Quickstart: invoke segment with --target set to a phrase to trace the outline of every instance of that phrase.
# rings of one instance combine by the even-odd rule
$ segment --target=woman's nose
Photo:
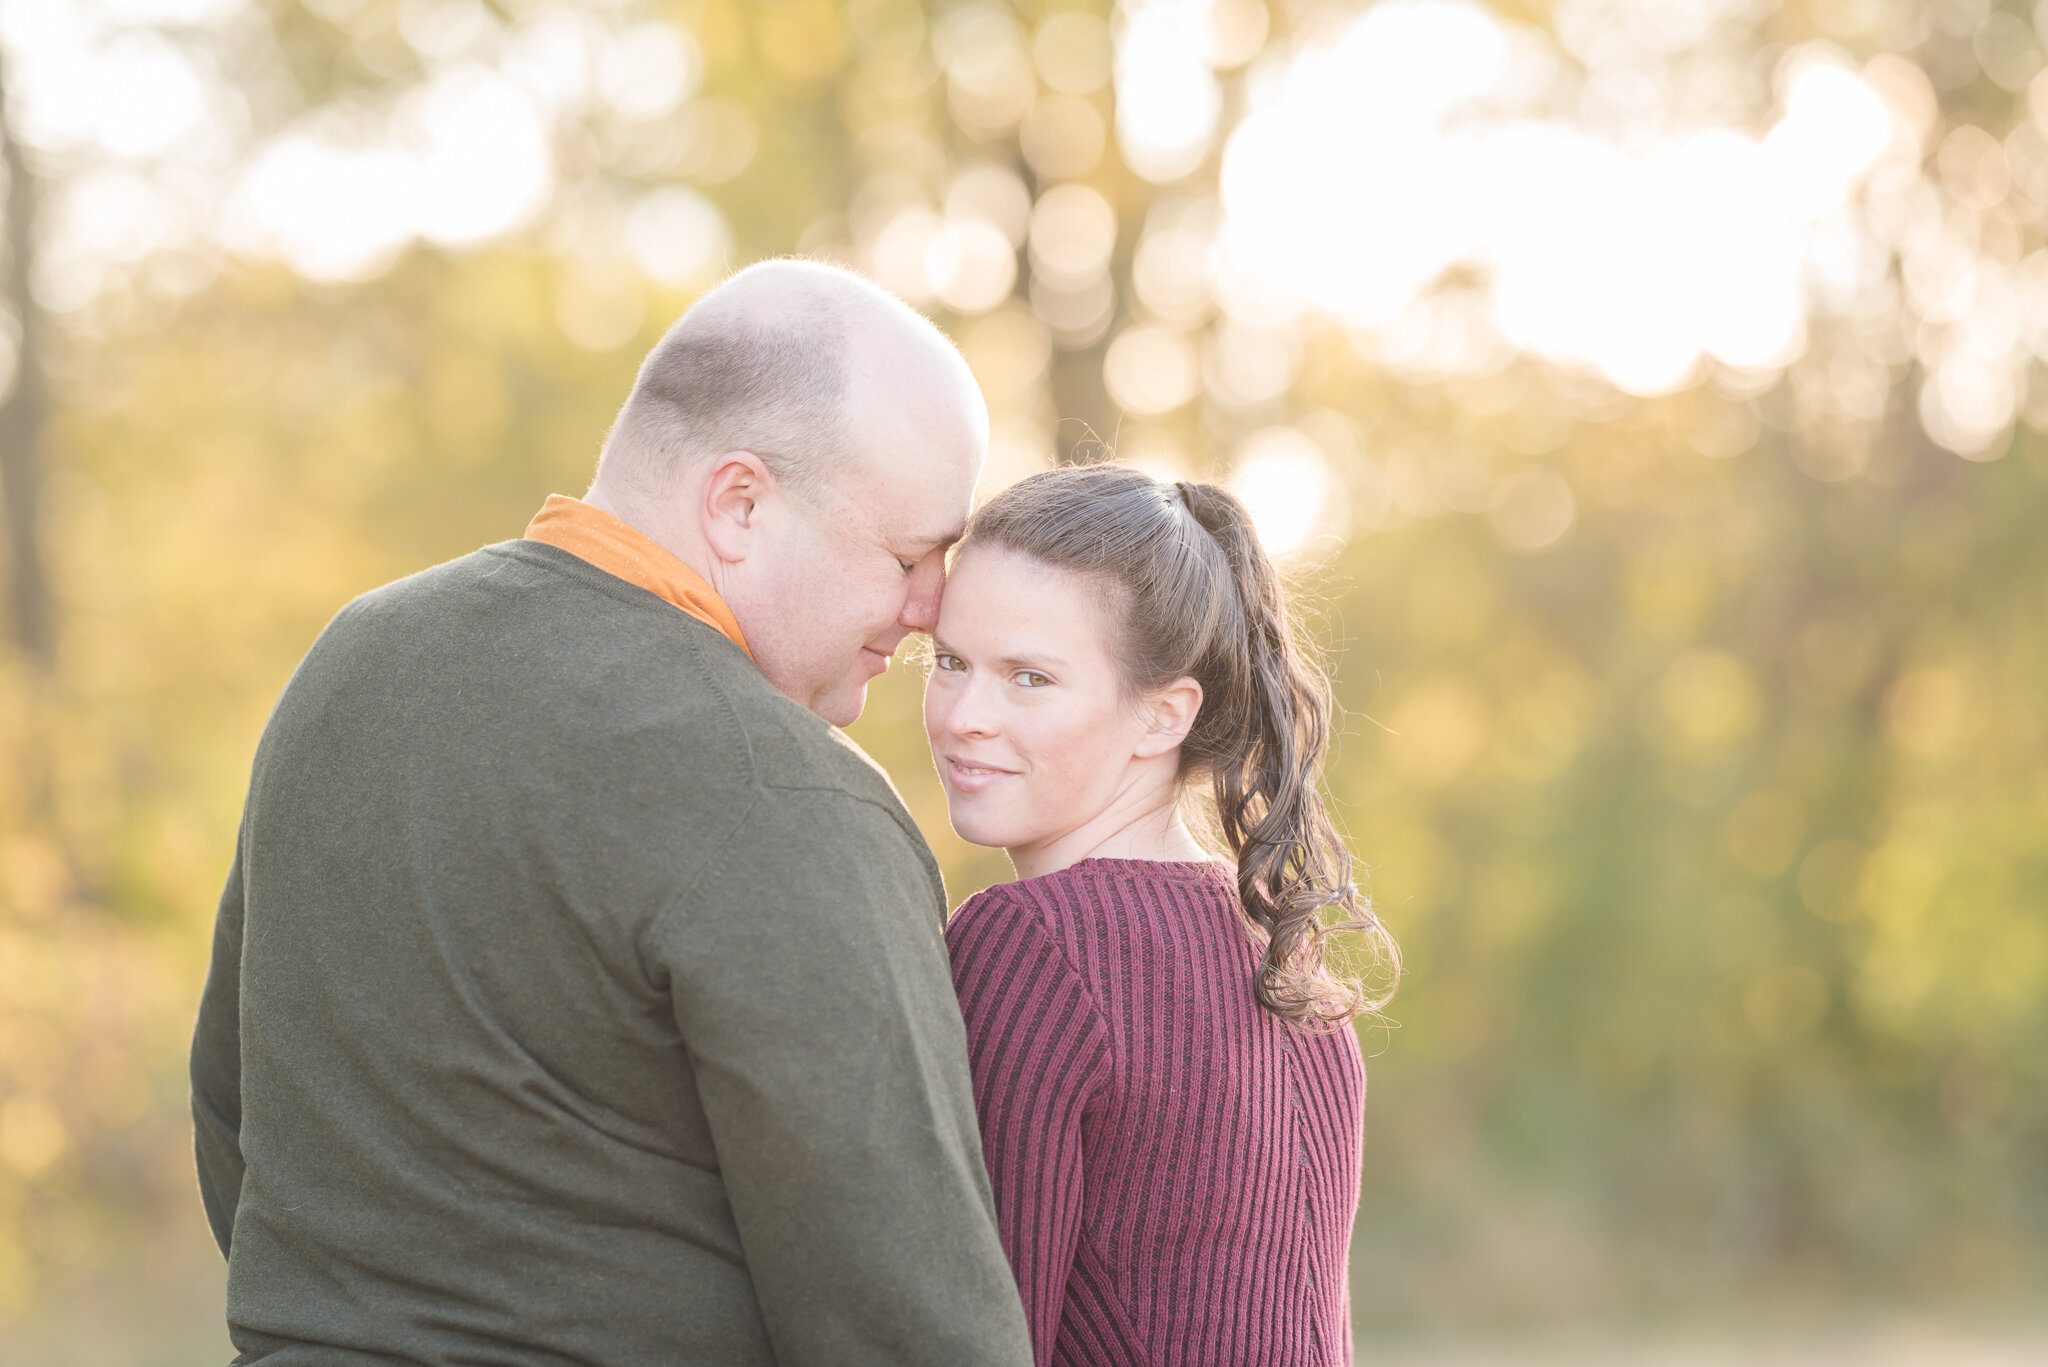
[[[941,722],[947,733],[963,737],[986,737],[996,733],[997,728],[989,701],[977,680],[969,676],[943,705],[941,711]]]

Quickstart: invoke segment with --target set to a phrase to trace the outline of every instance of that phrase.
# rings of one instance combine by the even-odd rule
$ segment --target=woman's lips
[[[946,760],[947,781],[950,787],[959,792],[970,793],[983,792],[1007,779],[1017,777],[1016,772],[966,762],[949,756]]]

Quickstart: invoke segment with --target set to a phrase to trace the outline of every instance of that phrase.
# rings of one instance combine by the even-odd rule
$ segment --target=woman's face
[[[1096,819],[1140,784],[1160,781],[1158,733],[1122,687],[1102,603],[1084,580],[1007,549],[972,547],[961,555],[946,585],[933,638],[934,657],[924,702],[926,729],[956,832],[973,843],[1019,852],[1042,848]]]

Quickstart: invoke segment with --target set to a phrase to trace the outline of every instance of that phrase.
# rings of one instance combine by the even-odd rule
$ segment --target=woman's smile
[[[967,794],[984,792],[1005,780],[1022,776],[1020,771],[993,766],[983,762],[972,761],[955,756],[946,756],[944,776],[949,787],[956,792]]]

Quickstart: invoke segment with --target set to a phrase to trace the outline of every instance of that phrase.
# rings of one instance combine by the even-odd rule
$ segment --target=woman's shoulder
[[[1232,887],[1232,869],[1221,861],[1165,861],[1093,856],[1047,874],[991,885],[967,897],[953,915],[987,915],[1048,914],[1061,909],[1126,900],[1121,895],[1139,887],[1159,893],[1201,896]]]
[[[1074,933],[1079,916],[1086,911],[1089,901],[1085,887],[1068,876],[1072,870],[1062,870],[1051,874],[992,885],[968,897],[950,917],[945,936],[954,959],[988,954],[1001,945],[1013,945],[1020,941],[1043,942],[1055,947],[1078,972],[1086,966]]]
[[[1049,874],[990,886],[965,900],[952,916],[947,933],[951,942],[997,934],[1043,936],[1058,944],[1084,969],[1107,949],[1145,939],[1144,927],[1159,920],[1164,909],[1227,902],[1234,898],[1230,869],[1225,864],[1102,858],[1090,858]]]
[[[963,947],[993,937],[1027,936],[1052,938],[1060,919],[1058,899],[1047,899],[1047,889],[1032,886],[1044,880],[1022,880],[988,886],[968,897],[950,914],[945,937],[957,957]]]
[[[1071,1016],[1074,1004],[1088,1005],[1075,1019],[1095,1016],[1099,1009],[1100,973],[1071,934],[1073,917],[1064,913],[1040,879],[994,885],[967,898],[951,917],[944,934],[955,985],[972,1040],[979,1039],[993,1023],[1013,1019],[1017,1014]]]

